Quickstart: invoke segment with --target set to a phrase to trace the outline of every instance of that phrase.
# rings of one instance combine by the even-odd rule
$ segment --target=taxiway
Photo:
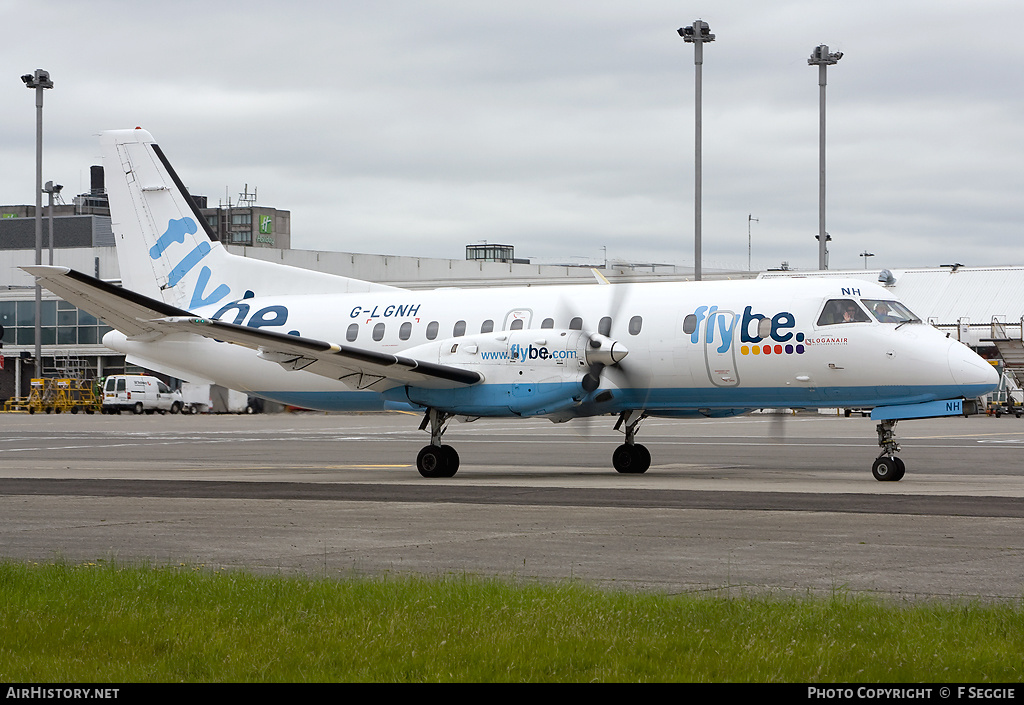
[[[1011,418],[972,417],[903,422],[897,428],[908,470],[901,483],[876,483],[869,470],[877,449],[871,420],[805,414],[789,417],[753,415],[730,420],[647,420],[640,434],[655,459],[645,476],[618,475],[610,467],[611,452],[621,439],[609,418],[558,426],[543,420],[454,422],[445,437],[461,454],[463,464],[454,479],[426,480],[415,471],[415,454],[427,439],[414,416],[399,414],[343,416],[306,413],[257,416],[0,416],[0,555],[23,561],[142,561],[326,576],[387,573],[470,574],[525,580],[583,580],[596,585],[668,592],[789,593],[863,592],[908,599],[931,598],[1020,600],[1024,592],[1024,422]]]

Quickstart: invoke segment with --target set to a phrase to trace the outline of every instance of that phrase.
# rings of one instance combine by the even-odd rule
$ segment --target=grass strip
[[[1020,682],[1024,676],[1024,611],[1020,605],[969,603],[889,603],[840,593],[829,598],[713,597],[606,592],[577,583],[527,584],[465,576],[437,578],[394,576],[332,580],[213,571],[192,566],[120,566],[99,562],[82,564],[0,562],[0,680],[10,682],[256,682],[367,681],[377,682],[507,681],[863,682]]]

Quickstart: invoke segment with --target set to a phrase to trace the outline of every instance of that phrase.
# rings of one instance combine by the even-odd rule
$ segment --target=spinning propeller
[[[629,367],[622,362],[629,352],[625,344],[610,337],[611,325],[599,326],[599,332],[583,329],[588,339],[585,355],[585,362],[588,369],[582,380],[583,390],[589,394],[600,388],[602,373],[606,367],[615,365],[632,385]],[[626,284],[607,284],[611,296],[606,316],[613,326],[620,313],[630,287]],[[582,318],[562,296],[559,303],[561,320],[570,321],[576,318]]]

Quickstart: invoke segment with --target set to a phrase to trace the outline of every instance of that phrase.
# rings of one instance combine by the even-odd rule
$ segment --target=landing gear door
[[[739,385],[739,376],[736,364],[736,347],[735,343],[737,316],[734,312],[718,310],[710,315],[705,329],[704,342],[704,350],[707,373],[712,384],[718,387],[735,387]]]

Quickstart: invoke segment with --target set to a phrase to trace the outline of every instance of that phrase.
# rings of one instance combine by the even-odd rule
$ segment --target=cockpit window
[[[898,301],[890,300],[874,300],[862,299],[863,302],[871,312],[875,319],[882,323],[903,323],[920,322],[920,319],[915,315],[904,305]]]
[[[854,299],[840,299],[838,300],[831,300],[826,303],[817,322],[817,326],[824,326],[848,323],[870,322],[870,318]]]

